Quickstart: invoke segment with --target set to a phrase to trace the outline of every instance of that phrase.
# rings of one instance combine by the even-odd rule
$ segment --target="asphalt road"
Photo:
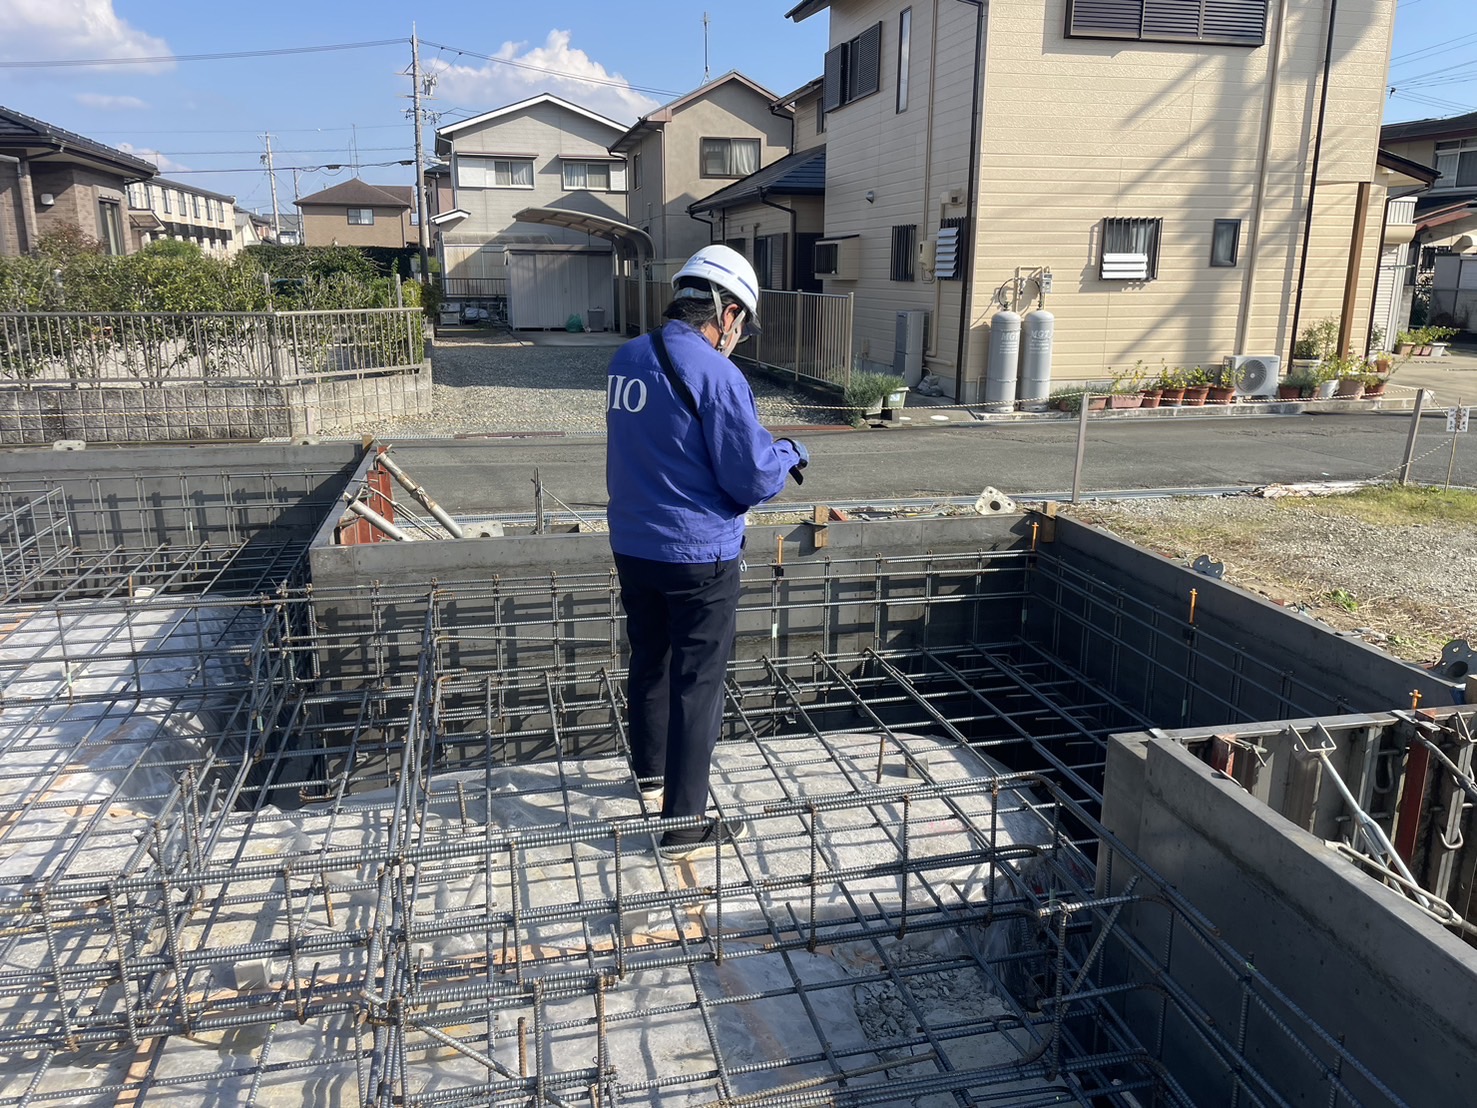
[[[1365,479],[1393,473],[1400,465],[1411,421],[1408,413],[1162,420],[1104,420],[1090,425],[1083,483],[1085,493],[1150,488],[1217,487],[1303,481]],[[780,499],[795,502],[864,503],[872,499],[977,495],[985,485],[1016,496],[1040,495],[1070,490],[1076,439],[1075,422],[918,429],[814,430],[803,436],[813,458],[804,487],[789,486]],[[449,510],[528,511],[532,506],[532,475],[536,467],[549,492],[574,508],[605,506],[604,439],[589,437],[404,442],[399,452],[406,466]],[[1413,480],[1443,484],[1450,455],[1444,415],[1427,415],[1421,422]],[[1455,484],[1477,486],[1477,434],[1457,437]]]

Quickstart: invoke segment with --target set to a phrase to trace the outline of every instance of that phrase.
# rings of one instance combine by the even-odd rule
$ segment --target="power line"
[[[668,97],[674,97],[681,94],[674,91],[639,85],[616,79],[591,77],[567,71],[553,69],[511,59],[492,56],[469,50],[421,39],[424,45],[489,62],[583,83],[624,89]]]
[[[262,128],[242,128],[238,129],[216,128],[207,129],[167,129],[147,130],[133,129],[110,131],[88,130],[89,135],[146,135],[169,134],[222,134],[239,133],[256,135],[262,133]],[[313,133],[337,131],[352,131],[356,126],[360,130],[401,128],[411,126],[407,123],[376,125],[349,125],[332,127],[272,128],[272,133]]]
[[[161,156],[168,157],[238,155],[258,153],[254,149],[241,149],[239,150],[193,150],[175,151],[163,150],[154,152]],[[274,153],[318,153],[327,150],[337,151],[340,147],[323,146],[310,148],[275,149]],[[404,145],[381,147],[359,147],[359,151],[372,152],[390,152],[404,150]]]
[[[166,176],[173,177],[184,174],[217,173],[262,173],[264,169],[259,165],[246,167],[201,169],[170,169]],[[276,172],[296,170],[302,172],[317,172],[329,170],[339,170],[350,168],[350,162],[315,165],[275,166]],[[360,163],[359,168],[369,168],[414,165],[413,158],[375,163]]]
[[[164,64],[176,62],[229,60],[350,50],[403,45],[407,40],[397,38],[372,41],[262,50],[207,53],[201,54],[93,59],[58,59],[42,61],[0,62],[0,69],[12,69],[61,68],[142,64]]]

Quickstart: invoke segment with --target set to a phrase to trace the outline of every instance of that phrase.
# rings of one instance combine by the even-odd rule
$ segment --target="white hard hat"
[[[758,312],[759,281],[754,269],[743,255],[726,245],[714,244],[702,248],[691,257],[671,280],[676,289],[684,278],[698,278],[730,294],[745,308],[748,318],[747,327],[754,331],[759,331]],[[698,290],[687,290],[689,295]]]

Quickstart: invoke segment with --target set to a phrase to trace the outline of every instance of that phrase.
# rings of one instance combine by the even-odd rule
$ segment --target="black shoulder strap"
[[[675,369],[666,346],[662,332],[659,330],[652,332],[653,347],[660,365],[675,392],[682,401],[696,421],[701,425],[702,421],[694,395]]]

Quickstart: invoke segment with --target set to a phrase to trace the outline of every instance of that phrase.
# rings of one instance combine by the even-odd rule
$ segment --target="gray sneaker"
[[[705,828],[683,831],[666,832],[657,850],[661,856],[675,860],[690,860],[714,855],[721,846],[729,844],[747,836],[749,830],[747,824],[741,821],[715,821]]]

